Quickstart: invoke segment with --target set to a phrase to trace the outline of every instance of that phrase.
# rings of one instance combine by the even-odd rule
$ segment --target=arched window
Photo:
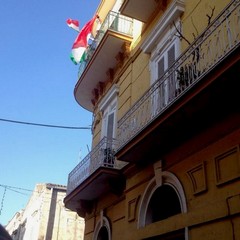
[[[108,228],[107,230],[106,226],[104,226],[100,228],[97,238],[97,240],[109,240]]]
[[[105,217],[101,215],[101,219],[97,222],[94,232],[93,240],[111,240],[111,230],[109,220]]]
[[[173,174],[169,172],[165,171],[161,172],[161,168],[158,167],[155,173],[155,177],[151,180],[145,190],[140,202],[139,210],[138,223],[138,227],[140,228],[152,223],[156,222],[161,221],[170,217],[178,214],[187,212],[186,200],[183,188],[180,182],[177,177]],[[176,232],[169,233],[167,239],[188,239],[188,229],[186,228],[177,232],[178,236],[179,237],[175,238]],[[155,239],[166,239],[160,236]]]
[[[146,224],[148,224],[162,220],[174,215],[181,213],[181,208],[179,199],[177,194],[173,188],[171,186],[167,185],[163,185],[156,189],[151,198],[148,205],[146,215]]]

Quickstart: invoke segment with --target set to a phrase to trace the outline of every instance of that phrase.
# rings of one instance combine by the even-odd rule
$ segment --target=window
[[[109,240],[108,231],[106,227],[105,226],[101,227],[101,228],[98,234],[97,239],[98,240]]]
[[[163,185],[156,189],[151,198],[147,208],[146,217],[146,224],[148,224],[156,222],[167,218],[174,215],[181,213],[181,208],[179,199],[175,190],[169,185]]]
[[[115,137],[116,135],[116,127],[117,121],[116,117],[117,111],[117,101],[118,89],[117,85],[113,85],[112,87],[104,97],[101,102],[99,106],[100,110],[101,111],[103,115],[102,119],[101,138],[103,141],[102,150],[101,148],[103,158],[104,166],[108,167],[112,167],[115,163],[115,155],[114,157],[116,145]]]
[[[155,71],[156,72],[152,74],[152,82],[154,82],[160,79],[168,69],[174,62],[178,53],[177,51],[179,42],[176,38],[175,41],[172,42],[163,52],[160,56],[153,59],[152,58],[153,63],[151,64],[155,64],[153,71]]]
[[[171,173],[166,171],[162,171],[161,166],[159,162],[154,165],[155,176],[149,183],[145,190],[140,202],[139,210],[138,227],[141,228],[152,223],[163,221],[168,218],[173,216],[179,214],[186,212],[187,210],[186,200],[183,188],[180,182],[175,175]],[[163,240],[167,239],[176,240],[174,239],[182,240],[186,240],[188,236],[188,229],[186,228],[176,232],[177,229],[172,229],[172,231],[163,236],[154,237],[149,239],[159,239]]]
[[[169,71],[168,70],[178,56],[180,52],[180,40],[176,35],[177,31],[175,26],[179,28],[180,24],[180,17],[184,10],[184,0],[173,0],[171,4],[167,9],[159,21],[156,25],[143,43],[142,48],[143,52],[151,55],[150,62],[151,82],[153,91],[152,96],[152,115],[156,115],[174,98],[177,85],[176,77],[176,73]],[[175,25],[174,27],[173,21]]]
[[[103,114],[102,123],[102,127],[101,136],[102,138],[106,137],[110,139],[115,138],[116,134],[116,120],[117,104],[117,100],[118,88],[115,84],[109,91],[107,95],[105,96],[101,102],[100,106],[100,110]]]
[[[97,222],[94,232],[93,240],[111,240],[111,232],[110,223],[108,219],[104,216],[103,215],[102,211],[101,213],[101,219]]]
[[[153,109],[155,114],[156,114],[160,111],[174,98],[177,85],[176,76],[175,72],[171,72],[166,73],[170,66],[171,67],[175,60],[177,55],[179,54],[178,52],[179,46],[179,42],[177,38],[175,38],[169,45],[162,50],[160,52],[159,56],[154,56],[151,60],[151,80],[152,84],[155,84],[153,95]],[[164,77],[165,72],[166,74]]]
[[[111,105],[106,109],[105,110],[103,116],[102,134],[102,137],[113,138],[115,137],[115,122],[116,116],[115,118],[116,112],[116,101],[112,102],[114,103],[109,104]]]

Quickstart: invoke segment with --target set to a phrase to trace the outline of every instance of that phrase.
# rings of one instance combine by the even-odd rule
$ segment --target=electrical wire
[[[58,128],[64,129],[79,130],[88,130],[92,128],[90,127],[84,127],[68,126],[54,125],[38,123],[29,122],[13,120],[9,119],[6,119],[0,118],[0,121],[2,121],[10,123],[21,124],[35,126],[41,127]]]
[[[35,193],[39,194],[43,193],[35,190],[33,190],[27,189],[14,186],[12,186],[0,184],[0,188],[1,187],[5,190],[4,197],[7,189],[8,190],[19,194],[24,195],[29,197],[31,193],[32,194]],[[44,194],[47,195],[52,195],[52,193],[45,192]],[[44,199],[51,199],[51,197],[47,198],[49,197],[44,197]],[[29,194],[25,193],[26,191],[30,193]]]
[[[33,192],[33,190],[23,188],[12,186],[0,184],[0,188],[1,187],[9,189],[14,189],[24,191]]]
[[[19,194],[26,196],[30,196],[31,195],[18,191],[11,188],[6,188],[7,190],[12,191]]]
[[[3,189],[3,193],[2,198],[0,202],[0,216],[2,215],[4,206],[5,199],[7,190],[12,191],[18,194],[24,195],[28,197],[30,197],[30,195],[25,193],[24,191],[28,191],[27,192],[40,194],[39,197],[40,199],[40,196],[43,192],[41,192],[24,188],[23,188],[12,186],[0,184],[0,188],[1,186]],[[41,196],[42,201],[45,200],[52,200],[52,195],[52,193],[45,192],[44,191],[44,196]],[[51,195],[51,196],[47,197],[45,195]]]

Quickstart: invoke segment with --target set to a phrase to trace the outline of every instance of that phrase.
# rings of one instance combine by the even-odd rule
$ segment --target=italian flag
[[[92,31],[93,26],[95,21],[98,16],[96,15],[83,27],[75,40],[72,47],[72,52],[70,57],[74,64],[77,64],[85,60],[85,51],[88,45],[88,38]]]
[[[67,22],[66,20],[68,26],[71,28],[72,28],[77,31],[79,32],[79,21],[78,20],[68,19],[67,18]]]

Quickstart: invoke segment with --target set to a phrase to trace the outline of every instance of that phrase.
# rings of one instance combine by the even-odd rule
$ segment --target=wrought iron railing
[[[109,13],[101,25],[101,26],[96,36],[91,42],[85,53],[85,57],[86,59],[80,63],[78,74],[78,78],[80,78],[86,67],[88,63],[92,57],[99,44],[107,31],[108,30],[114,31],[128,36],[132,36],[133,34],[133,19],[112,11],[109,12]]]
[[[98,169],[101,167],[110,168],[114,168],[118,169],[119,167],[120,166],[116,164],[114,153],[115,154],[116,145],[116,140],[114,139],[109,139],[105,137],[99,142],[99,143],[81,162],[70,172],[68,177],[67,194],[71,192],[78,186],[87,178]]]
[[[132,139],[155,119],[160,115],[207,74],[220,63],[240,45],[240,0],[233,0],[225,9],[189,47],[174,63],[165,73],[131,108],[118,122],[118,135],[117,137],[119,144],[117,151],[123,147],[128,142]]]

